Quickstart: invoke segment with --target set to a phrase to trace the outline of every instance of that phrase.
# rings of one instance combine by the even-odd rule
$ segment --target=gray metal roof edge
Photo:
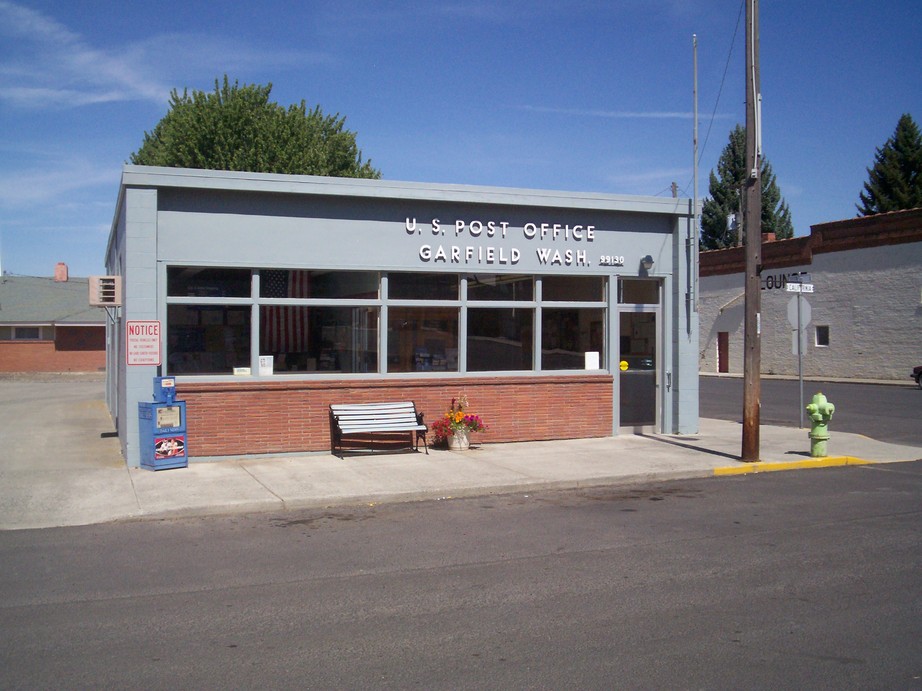
[[[620,195],[602,193],[478,186],[447,183],[423,183],[402,181],[246,172],[124,165],[114,225],[117,219],[124,188],[132,187],[176,188],[311,195],[328,195],[388,199],[509,205],[519,205],[664,214],[685,217],[694,215],[691,199],[684,198]]]
[[[110,228],[109,236],[107,240],[105,252],[103,258],[103,266],[107,266],[107,262],[112,252],[112,247],[117,235],[118,223],[122,206],[124,202],[125,180],[125,173],[123,169],[122,179],[120,183]]]

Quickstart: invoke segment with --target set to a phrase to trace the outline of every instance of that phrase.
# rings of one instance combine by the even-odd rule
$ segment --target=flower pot
[[[448,438],[449,450],[454,451],[464,451],[470,449],[470,441],[469,432],[466,430],[457,430]]]

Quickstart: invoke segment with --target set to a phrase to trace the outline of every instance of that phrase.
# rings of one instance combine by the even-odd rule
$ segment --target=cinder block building
[[[804,377],[909,381],[912,368],[922,363],[922,208],[813,225],[809,236],[763,243],[761,278],[761,374],[798,376],[799,356]],[[743,374],[745,249],[741,247],[700,253],[700,372]],[[790,284],[806,283],[810,292],[791,292]]]

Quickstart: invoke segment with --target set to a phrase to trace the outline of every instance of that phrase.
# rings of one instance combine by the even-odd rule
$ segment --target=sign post
[[[811,313],[810,305],[802,297],[804,293],[813,293],[813,283],[805,282],[810,280],[809,275],[802,274],[790,279],[786,286],[786,291],[796,293],[796,297],[792,298],[788,306],[788,316],[789,322],[794,328],[794,352],[798,358],[798,371],[800,402],[800,428],[804,428],[804,414],[803,369],[802,362],[805,343],[805,327],[810,323]]]

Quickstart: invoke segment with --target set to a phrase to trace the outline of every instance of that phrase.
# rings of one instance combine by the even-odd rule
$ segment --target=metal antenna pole
[[[698,91],[698,69],[697,36],[693,34],[693,60],[694,82],[693,87],[694,137],[693,182],[694,212],[694,229],[693,246],[691,250],[693,258],[693,264],[691,281],[693,290],[692,311],[698,313],[698,271],[699,263],[698,259],[699,245],[699,213],[698,162],[699,155],[698,150],[699,142]]]
[[[804,403],[803,368],[803,355],[802,351],[803,347],[803,328],[802,305],[803,283],[800,277],[800,289],[797,294],[797,322],[798,324],[797,333],[798,377],[799,382],[800,410],[800,428],[804,429],[804,412],[805,408]]]

